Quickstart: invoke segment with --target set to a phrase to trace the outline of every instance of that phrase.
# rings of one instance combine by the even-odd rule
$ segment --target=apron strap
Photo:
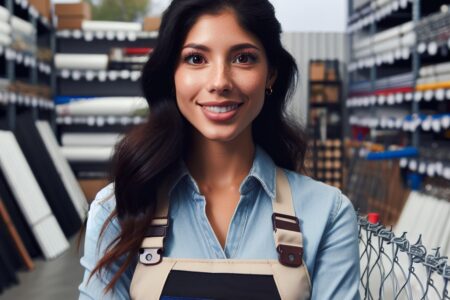
[[[150,226],[142,243],[139,252],[139,261],[146,265],[155,265],[161,262],[164,250],[164,241],[167,234],[169,223],[168,215],[169,209],[169,201],[166,200],[169,198],[169,188],[168,181],[165,181],[158,190],[157,195],[157,203],[155,213]]]
[[[299,221],[295,214],[289,182],[285,173],[282,169],[278,168],[276,170],[276,195],[273,201],[273,210],[272,221],[276,248],[279,255],[279,262],[283,265],[291,267],[298,267],[302,265],[303,251],[303,238],[300,229]]]

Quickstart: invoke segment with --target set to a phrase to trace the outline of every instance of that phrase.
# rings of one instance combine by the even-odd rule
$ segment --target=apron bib
[[[247,299],[268,299],[301,300],[310,298],[311,286],[309,275],[303,260],[303,239],[298,220],[294,211],[289,183],[284,171],[277,168],[276,189],[276,196],[273,202],[273,212],[272,219],[275,244],[279,260],[194,259],[187,259],[163,257],[165,239],[169,224],[168,220],[169,204],[167,187],[160,190],[158,194],[157,211],[140,249],[139,260],[134,273],[130,288],[131,298],[137,300],[154,300],[161,299],[166,300]]]

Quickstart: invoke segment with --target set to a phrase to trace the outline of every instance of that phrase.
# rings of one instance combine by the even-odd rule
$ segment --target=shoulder
[[[110,184],[101,189],[96,195],[95,199],[91,203],[89,207],[89,212],[87,222],[87,234],[92,233],[98,234],[105,223],[111,215],[115,210],[116,204],[116,200],[114,194],[114,183],[110,183]],[[105,234],[108,235],[119,231],[119,223],[116,217],[112,217],[108,225],[105,229]]]
[[[295,209],[300,216],[305,214],[312,215],[318,220],[326,221],[324,223],[331,223],[335,221],[343,211],[349,211],[354,212],[352,202],[337,188],[315,180],[307,176],[289,170],[285,170],[289,181],[293,198]]]

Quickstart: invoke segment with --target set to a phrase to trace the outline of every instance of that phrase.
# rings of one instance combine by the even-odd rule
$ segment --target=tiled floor
[[[77,251],[77,237],[71,239],[71,248],[59,257],[51,261],[35,260],[35,270],[28,272],[23,272],[19,273],[19,284],[9,288],[0,295],[0,300],[23,300],[27,299],[40,300],[67,300],[78,299],[78,286],[81,281],[83,272],[79,262],[79,254]]]

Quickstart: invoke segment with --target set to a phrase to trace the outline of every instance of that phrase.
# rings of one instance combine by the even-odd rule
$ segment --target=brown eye
[[[197,54],[190,54],[192,55],[188,55],[184,60],[186,60],[184,61],[190,64],[201,64],[205,62],[204,58],[201,55]]]
[[[247,64],[252,63],[256,61],[256,56],[252,54],[248,53],[242,53],[235,57],[234,62],[238,63],[239,64]]]

